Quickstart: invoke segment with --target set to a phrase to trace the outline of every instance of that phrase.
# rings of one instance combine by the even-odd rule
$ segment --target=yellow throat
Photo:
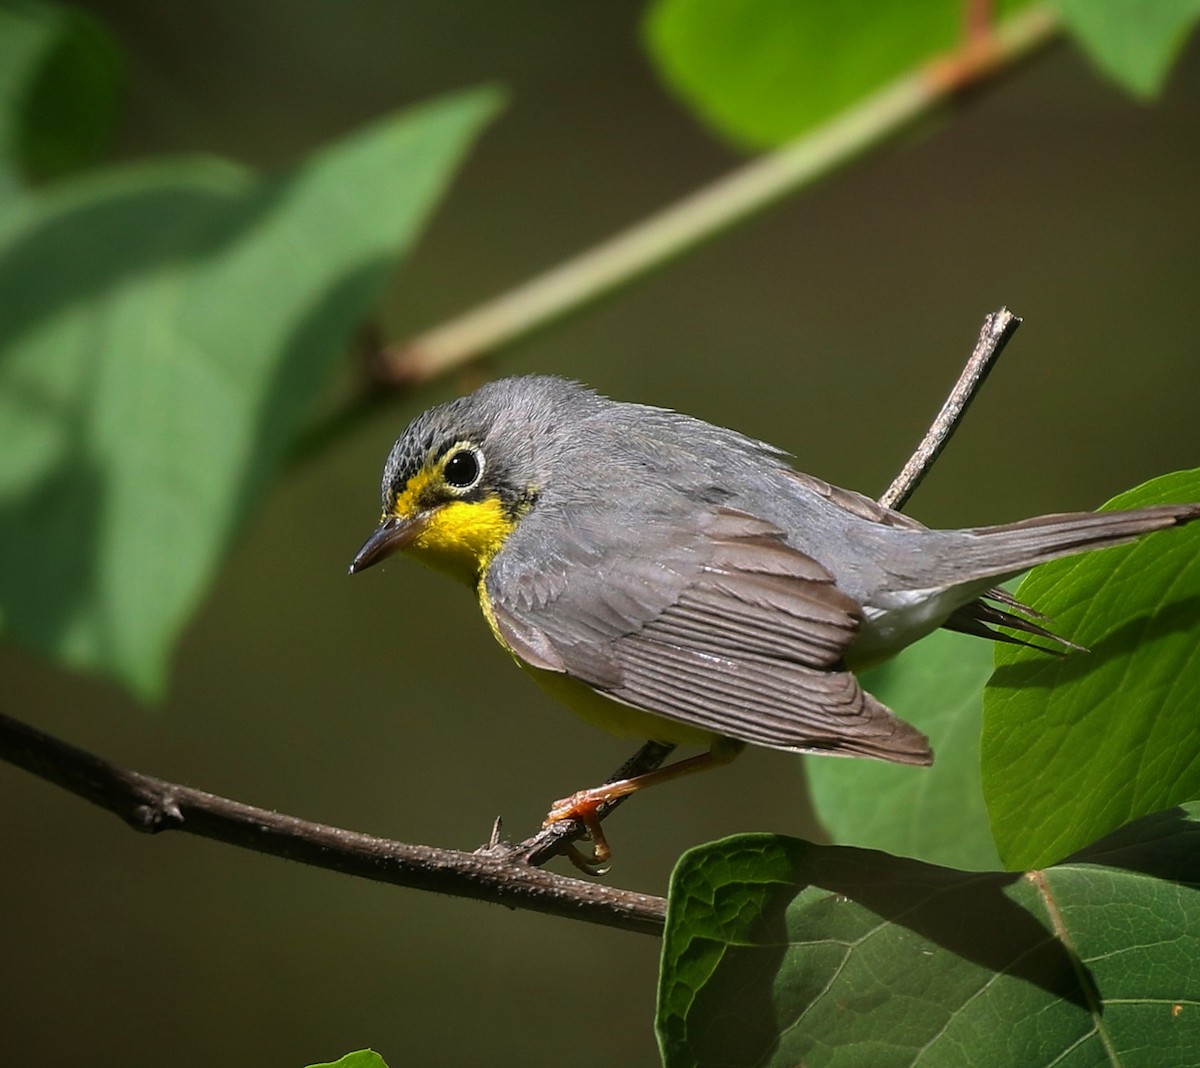
[[[515,526],[515,521],[507,515],[500,497],[493,496],[479,501],[450,501],[437,508],[407,550],[421,561],[473,586],[477,584]],[[397,496],[390,513],[405,519],[421,511],[420,501],[424,490],[437,474],[423,471],[411,479],[403,492]]]

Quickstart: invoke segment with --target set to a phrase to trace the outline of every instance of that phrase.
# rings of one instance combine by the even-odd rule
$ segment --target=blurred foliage
[[[1163,531],[1130,544],[1034,568],[1015,595],[1052,617],[1054,627],[1090,651],[1056,659],[1012,646],[997,649],[997,669],[985,691],[982,744],[984,792],[997,845],[1006,868],[1019,869],[1050,864],[1126,823],[1181,802],[1200,798],[1200,738],[1196,715],[1200,704],[1200,650],[1196,638],[1200,613],[1200,525]],[[1200,469],[1161,477],[1108,501],[1105,510],[1200,500]]]
[[[950,51],[962,36],[962,0],[942,0],[914,4],[899,0],[800,5],[789,0],[752,0],[715,4],[699,0],[657,0],[648,10],[645,31],[646,43],[666,82],[716,130],[740,145],[768,148],[802,134],[933,55]]]
[[[703,1065],[791,1068],[923,1066],[1152,1063],[1158,1066],[1193,1066],[1200,1039],[1194,986],[1188,982],[1200,945],[1200,805],[1146,819],[1127,833],[1033,877],[962,872],[855,848],[818,846],[785,837],[744,834],[686,853],[673,876],[659,993],[658,1031],[667,1068]]]
[[[771,147],[801,135],[923,63],[952,51],[963,39],[966,5],[960,0],[925,2],[846,0],[842,3],[798,4],[788,0],[745,0],[716,4],[703,0],[655,0],[648,11],[645,27],[646,42],[665,82],[715,130],[735,143],[753,148]],[[1157,92],[1200,11],[1199,0],[1059,0],[1054,4],[1070,33],[1102,71],[1131,91],[1146,97]],[[994,5],[993,17],[1000,21],[1033,4],[1028,0],[1004,0]]]
[[[0,436],[9,447],[0,475],[0,612],[13,635],[62,662],[111,674],[145,698],[161,697],[177,637],[205,593],[242,520],[252,511],[354,331],[365,321],[400,256],[411,246],[467,145],[496,106],[495,94],[475,92],[390,117],[275,176],[259,180],[232,164],[213,160],[174,160],[104,170],[14,197],[0,224]]]
[[[119,51],[105,29],[90,16],[75,9],[28,0],[8,0],[0,6],[0,200],[19,191],[26,181],[62,176],[97,159],[108,144],[116,118],[123,68]]]
[[[1075,39],[1098,68],[1128,91],[1147,100],[1158,94],[1196,21],[1200,18],[1200,0],[1053,0]]]

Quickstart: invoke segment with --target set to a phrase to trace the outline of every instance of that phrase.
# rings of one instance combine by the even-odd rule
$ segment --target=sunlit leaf
[[[1055,630],[1091,650],[1059,659],[1005,647],[996,650],[997,668],[985,691],[982,754],[983,786],[995,840],[1005,866],[1016,869],[1047,865],[1133,819],[1200,796],[1200,525],[1148,535],[1136,543],[1047,564],[1035,569],[1016,592],[1019,599],[1052,616]],[[1200,470],[1162,476],[1107,503],[1106,509],[1200,500]]]

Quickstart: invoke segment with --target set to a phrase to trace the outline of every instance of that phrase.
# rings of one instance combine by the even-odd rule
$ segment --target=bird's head
[[[469,582],[476,583],[522,518],[535,507],[570,427],[589,414],[602,399],[574,383],[547,375],[496,380],[470,395],[428,410],[416,418],[393,445],[385,466],[382,484],[383,517],[350,564],[350,573],[358,573],[400,550],[408,550],[424,561]]]

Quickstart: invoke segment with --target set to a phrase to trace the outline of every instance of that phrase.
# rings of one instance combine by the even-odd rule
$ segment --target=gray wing
[[[772,748],[868,756],[904,763],[930,763],[927,739],[863,691],[841,660],[862,619],[858,604],[836,587],[830,574],[810,557],[787,545],[782,531],[757,517],[715,506],[679,521],[593,538],[577,527],[570,543],[556,538],[552,548],[517,530],[489,569],[486,588],[499,633],[521,658],[536,667],[567,673],[619,701],[717,734]]]

